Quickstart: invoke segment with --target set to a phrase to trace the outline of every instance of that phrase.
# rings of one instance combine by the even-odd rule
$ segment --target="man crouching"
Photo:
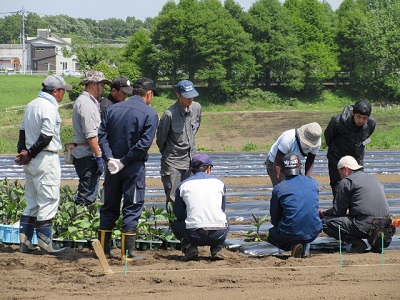
[[[185,254],[180,260],[187,261],[196,259],[199,255],[198,246],[210,246],[211,257],[220,257],[222,248],[228,233],[229,229],[227,218],[225,213],[226,199],[226,188],[223,182],[219,179],[210,175],[213,166],[208,155],[204,154],[198,154],[193,157],[191,164],[191,169],[194,175],[182,182],[177,188],[173,210],[176,217],[176,221],[172,222],[171,227],[173,232],[177,238],[182,240],[182,250]]]

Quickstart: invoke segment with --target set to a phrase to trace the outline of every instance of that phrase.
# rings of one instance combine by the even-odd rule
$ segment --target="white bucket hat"
[[[298,132],[300,140],[306,145],[310,147],[315,147],[319,145],[320,144],[321,138],[322,130],[320,126],[317,122],[313,122],[302,126],[298,129]]]

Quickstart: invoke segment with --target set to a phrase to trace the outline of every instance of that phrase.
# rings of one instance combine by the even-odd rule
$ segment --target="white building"
[[[24,58],[23,47],[21,44],[4,44],[0,45],[0,71],[21,72],[25,70],[29,73],[47,73],[51,71],[56,74],[62,74],[64,70],[77,70],[78,68],[77,59],[75,55],[68,57],[64,57],[63,50],[71,51],[72,47],[71,42],[71,38],[63,38],[51,33],[50,29],[37,29],[37,37],[27,37],[25,45],[25,56]]]

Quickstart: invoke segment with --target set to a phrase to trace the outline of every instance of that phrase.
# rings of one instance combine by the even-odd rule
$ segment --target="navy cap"
[[[192,167],[202,165],[211,165],[212,167],[212,163],[210,157],[206,154],[196,154],[192,159],[192,164],[191,162]]]
[[[187,98],[193,98],[199,96],[199,95],[194,86],[192,82],[188,80],[181,80],[176,86],[176,91],[184,97]]]

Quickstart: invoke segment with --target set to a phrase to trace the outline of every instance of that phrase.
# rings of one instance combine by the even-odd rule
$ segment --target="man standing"
[[[274,186],[284,179],[284,172],[281,172],[281,164],[283,156],[291,152],[299,156],[301,155],[306,157],[305,168],[305,175],[311,177],[315,158],[318,153],[321,145],[321,138],[322,130],[319,124],[315,122],[312,123],[306,124],[297,129],[291,129],[283,132],[277,140],[272,146],[269,152],[265,163],[266,165],[267,172],[273,185]]]
[[[119,102],[124,101],[127,97],[132,95],[132,88],[130,84],[130,82],[127,77],[123,76],[115,77],[111,84],[111,90],[108,96],[102,99],[100,103],[101,115],[101,117],[103,117],[106,109],[112,105]]]
[[[98,130],[100,123],[100,106],[98,100],[104,92],[105,84],[110,84],[110,81],[104,77],[103,73],[98,71],[89,71],[84,80],[79,83],[85,85],[85,89],[75,101],[73,111],[72,121],[75,134],[74,140],[75,146],[72,152],[74,159],[74,163],[75,169],[79,178],[77,193],[75,197],[75,202],[77,205],[90,206],[97,198],[99,178],[103,172],[104,168],[103,162],[97,136]]]
[[[338,184],[335,197],[333,203],[333,207],[325,211],[319,210],[319,214],[322,219],[323,229],[325,234],[339,240],[339,228],[340,226],[341,240],[352,245],[350,252],[357,253],[363,253],[368,247],[362,239],[368,239],[372,225],[375,218],[389,219],[389,208],[382,184],[374,177],[363,172],[362,168],[352,156],[345,156],[339,160],[337,167],[339,174],[342,179]],[[378,245],[372,245],[371,251],[380,252],[380,244],[378,240]]]
[[[372,107],[366,100],[361,100],[352,105],[348,105],[341,114],[332,117],[324,133],[325,138],[328,149],[327,155],[330,180],[333,196],[335,196],[337,186],[341,178],[337,168],[338,161],[344,156],[349,155],[355,158],[359,165],[363,166],[363,162],[365,149],[365,145],[371,142],[369,138],[375,130],[376,122],[374,118],[370,117]]]
[[[15,159],[16,163],[24,166],[25,177],[26,181],[25,188],[26,207],[20,220],[20,252],[29,253],[36,249],[31,242],[35,226],[37,231],[38,243],[42,253],[56,255],[64,252],[66,248],[60,249],[52,243],[52,220],[56,215],[60,199],[60,185],[61,171],[58,153],[62,148],[60,136],[60,127],[61,119],[58,110],[58,103],[62,101],[66,90],[70,91],[73,86],[66,84],[62,76],[54,75],[49,75],[42,84],[42,89],[37,98],[27,105],[20,128],[18,147],[18,154]]]
[[[170,210],[168,203],[173,204],[175,197],[175,191],[180,182],[186,179],[191,175],[190,168],[190,162],[196,151],[195,140],[195,135],[200,127],[201,119],[201,107],[199,103],[192,100],[199,95],[191,81],[187,80],[182,80],[176,86],[176,96],[178,100],[170,107],[165,111],[160,120],[156,136],[156,142],[161,154],[161,178],[166,196],[166,209]]]
[[[226,198],[226,189],[224,183],[219,179],[210,175],[213,166],[208,155],[204,154],[198,154],[193,157],[191,166],[194,176],[183,181],[177,188],[173,210],[176,220],[171,225],[172,230],[176,237],[182,240],[182,251],[185,253],[181,260],[186,261],[192,260],[198,257],[198,246],[210,246],[211,257],[215,257],[220,254],[224,242],[228,233],[228,222],[225,214]]]
[[[154,139],[158,123],[158,114],[149,106],[156,92],[156,84],[150,79],[141,77],[133,86],[133,96],[127,100],[113,105],[107,109],[101,123],[98,134],[102,155],[108,166],[105,173],[104,192],[104,204],[100,210],[99,239],[103,247],[106,256],[111,257],[111,251],[112,231],[120,215],[121,200],[123,197],[122,220],[121,259],[130,261],[141,258],[134,254],[136,230],[143,207],[145,195],[145,163],[148,158],[148,151]],[[128,256],[125,255],[128,250]]]
[[[309,256],[310,243],[315,240],[322,230],[321,222],[318,216],[318,210],[319,194],[318,185],[315,179],[302,175],[300,171],[300,165],[298,156],[292,153],[288,153],[281,159],[281,172],[285,174],[285,179],[280,183],[274,186],[270,203],[270,208],[271,222],[274,227],[270,229],[267,241],[272,244],[285,251],[292,250],[292,256],[297,258]]]

